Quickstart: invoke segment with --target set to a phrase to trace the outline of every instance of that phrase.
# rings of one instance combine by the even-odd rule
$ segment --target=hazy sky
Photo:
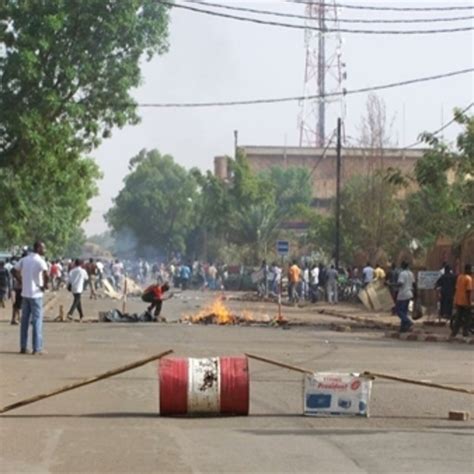
[[[175,9],[171,13],[169,53],[142,64],[143,85],[133,93],[138,102],[177,102],[218,101],[302,95],[303,89],[304,55],[304,31],[241,22]],[[238,130],[240,145],[298,145],[299,136],[297,126],[299,104],[292,103],[199,109],[140,109],[142,123],[118,130],[93,153],[104,175],[100,184],[100,195],[91,201],[93,212],[84,227],[89,236],[107,229],[102,217],[123,185],[129,160],[142,149],[157,149],[162,153],[171,154],[178,163],[187,168],[197,166],[203,170],[212,169],[214,156],[233,153],[233,130]],[[432,35],[407,35],[403,36],[343,34],[342,60],[346,63],[347,79],[344,86],[349,90],[473,67],[473,32],[462,32]],[[460,76],[378,92],[386,103],[388,114],[395,117],[393,133],[400,147],[414,142],[422,130],[432,131],[451,118],[452,108],[467,106],[474,98],[474,74]],[[469,16],[473,11],[408,13],[402,12],[372,12],[345,9],[340,11],[340,18],[426,18],[448,16]],[[346,96],[345,130],[348,135],[356,136],[365,107],[366,94]],[[279,1],[235,2],[213,0],[220,3],[304,14],[304,6]],[[472,1],[415,2],[357,1],[346,0],[342,3],[394,6],[406,5],[412,7],[423,6],[472,5]],[[404,26],[394,24],[375,27],[381,29],[431,29],[473,25],[466,22],[416,24]],[[331,133],[335,126],[339,108],[333,105],[328,107],[326,131]],[[460,129],[453,125],[443,133],[447,139],[452,140]],[[345,25],[349,28],[370,28],[370,25]],[[280,22],[291,20],[266,17]]]

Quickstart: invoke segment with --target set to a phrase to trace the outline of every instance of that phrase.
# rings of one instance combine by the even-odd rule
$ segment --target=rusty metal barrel
[[[160,415],[182,415],[203,414],[248,415],[249,409],[249,383],[248,358],[242,357],[183,358],[165,358],[160,360],[158,368],[160,407]]]

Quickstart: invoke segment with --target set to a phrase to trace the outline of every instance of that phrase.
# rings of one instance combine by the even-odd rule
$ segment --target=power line
[[[433,136],[437,135],[443,131],[451,125],[456,122],[456,116],[449,121],[440,127],[440,128],[433,132],[428,133]],[[409,149],[423,143],[423,140],[418,140],[412,144],[403,148],[404,149]],[[474,106],[474,102],[471,102],[467,107],[460,111],[461,114],[464,114]]]
[[[326,33],[376,34],[404,35],[419,34],[428,34],[449,33],[469,31],[474,30],[474,26],[466,27],[452,28],[425,30],[369,30],[347,29],[336,29],[326,28],[322,29],[317,27],[272,21],[229,14],[205,9],[201,9],[191,6],[174,3],[162,0],[157,0],[162,4],[170,7],[182,9],[212,16],[247,22],[264,25],[296,29],[322,31]]]
[[[460,17],[427,18],[413,19],[347,19],[337,18],[337,21],[341,23],[365,23],[363,24],[383,23],[387,24],[394,23],[425,23],[440,22],[461,21],[465,21],[474,19],[474,16],[464,16]],[[278,12],[270,10],[266,10],[244,7],[240,7],[196,0],[186,0],[186,3],[189,3],[235,11],[240,11],[265,15],[269,15],[286,18],[294,18],[307,20],[307,16],[301,14],[297,14],[284,12]],[[329,18],[330,21],[336,21],[335,19]]]
[[[351,9],[365,10],[384,11],[397,11],[404,12],[408,11],[412,12],[417,11],[445,11],[468,10],[473,10],[474,6],[466,6],[424,7],[381,7],[361,5],[343,4],[339,3],[335,6],[342,8]],[[306,0],[285,0],[289,3],[304,4],[309,4],[314,3],[314,1]],[[333,5],[321,3],[323,4],[319,4],[324,7]]]
[[[431,81],[455,76],[474,72],[474,68],[470,68],[461,70],[435,75],[418,78],[381,85],[362,88],[340,92],[328,93],[323,96],[319,95],[299,96],[277,98],[261,99],[240,100],[232,101],[200,102],[178,103],[140,103],[136,105],[145,108],[185,108],[208,107],[216,107],[246,105],[267,104],[299,101],[307,99],[322,99],[341,96],[350,95],[368,92],[393,88],[418,83]]]
[[[308,181],[312,176],[313,174],[320,164],[325,156],[329,148],[332,143],[338,129],[334,129],[331,135],[325,148],[324,148],[323,152],[316,162],[308,176]]]
[[[455,117],[451,119],[451,120],[444,124],[438,129],[436,131],[430,132],[429,131],[429,135],[431,135],[436,136],[454,123],[456,122],[456,115]],[[410,145],[400,148],[401,151],[413,148],[418,145],[422,144],[424,140],[418,140]],[[460,111],[460,114],[463,114],[470,110],[474,105],[474,101],[467,106],[467,107]],[[357,141],[356,137],[348,136],[346,137],[352,140]]]

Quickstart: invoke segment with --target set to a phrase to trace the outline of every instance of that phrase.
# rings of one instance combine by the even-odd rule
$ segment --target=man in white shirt
[[[72,292],[73,296],[73,302],[67,314],[67,318],[72,320],[74,318],[72,316],[76,308],[78,310],[81,323],[83,319],[83,313],[81,300],[81,296],[84,289],[84,284],[89,278],[87,271],[82,267],[82,261],[79,259],[75,259],[75,267],[71,270],[69,274],[69,278],[68,289]]]
[[[374,270],[370,263],[371,262],[367,262],[366,266],[364,267],[362,272],[363,286],[366,286],[373,281],[374,277]]]
[[[117,258],[113,264],[112,264],[111,268],[112,276],[114,281],[114,285],[116,290],[120,290],[121,288],[122,283],[123,271],[124,268],[122,262],[120,262]]]
[[[97,278],[95,290],[96,290],[103,287],[104,268],[104,264],[102,263],[100,259],[98,259],[96,263],[97,273]]]
[[[280,293],[281,278],[282,274],[282,270],[278,265],[277,263],[273,263],[271,271],[273,275],[272,290],[273,294],[279,295]]]
[[[317,302],[318,298],[319,273],[319,267],[315,264],[313,264],[310,274],[311,274],[311,300],[313,303]]]
[[[20,328],[20,353],[27,354],[28,333],[30,321],[32,325],[32,338],[33,354],[43,354],[43,348],[42,326],[43,322],[43,295],[48,283],[48,267],[44,258],[45,246],[43,242],[39,241],[34,243],[33,252],[19,260],[15,267],[16,276],[21,276],[22,286],[22,314]]]

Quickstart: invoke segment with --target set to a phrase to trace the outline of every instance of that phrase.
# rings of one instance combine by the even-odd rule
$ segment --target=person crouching
[[[151,285],[145,289],[142,296],[142,300],[146,302],[151,303],[147,308],[147,312],[151,314],[153,313],[153,320],[157,321],[159,316],[161,312],[165,292],[167,292],[170,288],[169,284],[166,281],[163,285],[155,284]]]

